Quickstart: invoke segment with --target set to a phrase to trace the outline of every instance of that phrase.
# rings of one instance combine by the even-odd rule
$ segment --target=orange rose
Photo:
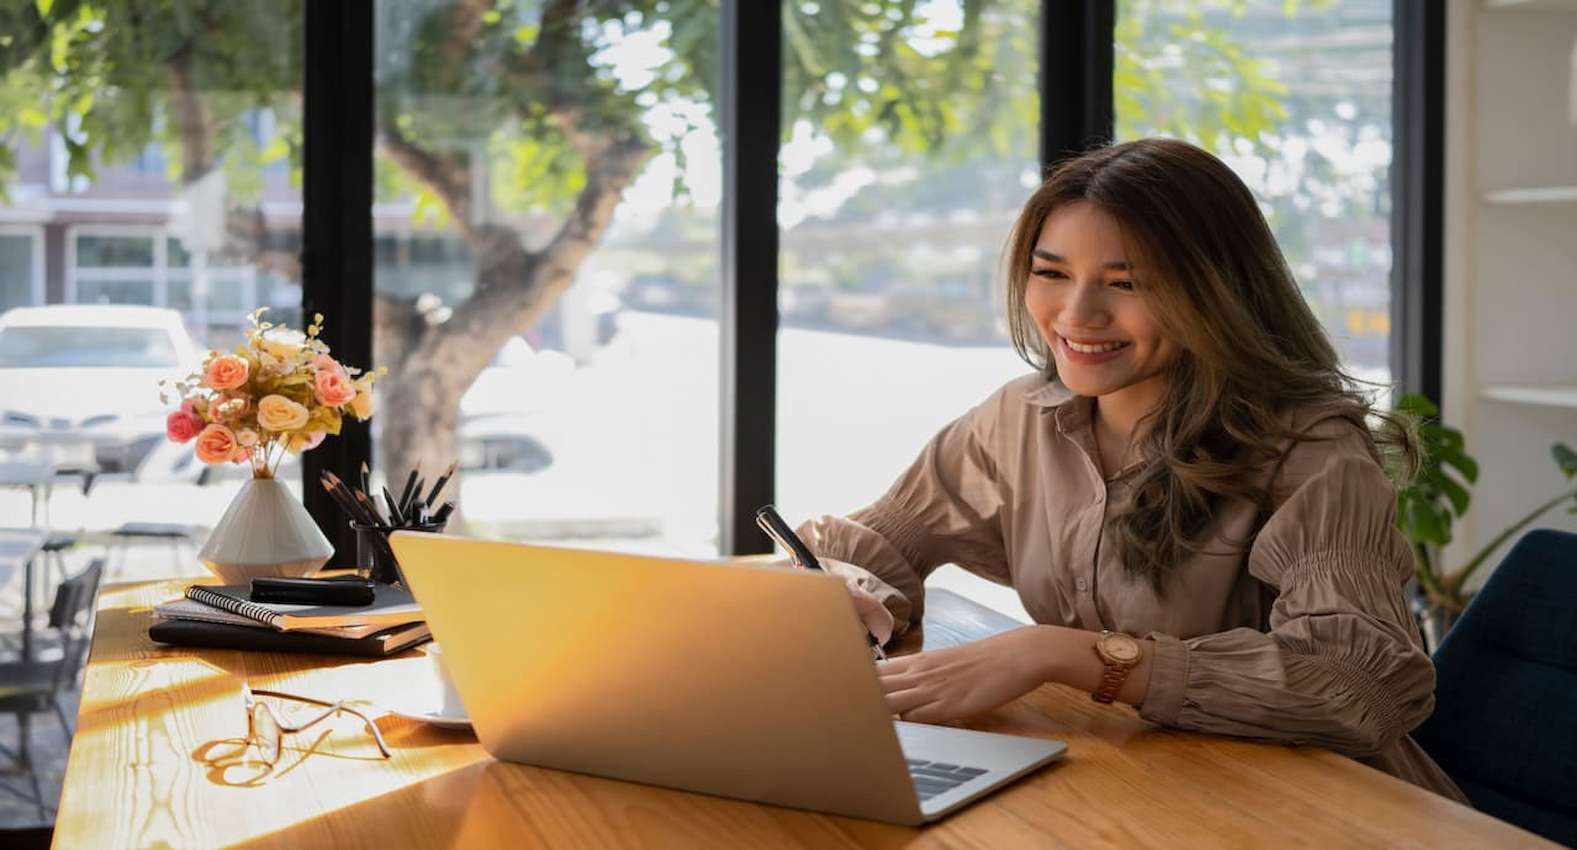
[[[225,390],[237,388],[245,384],[249,373],[249,362],[244,358],[233,355],[223,355],[212,358],[209,362],[203,380],[204,385],[215,390]]]
[[[199,460],[208,464],[217,464],[232,461],[235,457],[238,447],[235,435],[229,428],[222,425],[210,424],[199,433],[196,439],[195,453]]]

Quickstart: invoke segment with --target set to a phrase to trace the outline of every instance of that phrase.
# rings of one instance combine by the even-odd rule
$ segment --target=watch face
[[[1137,642],[1125,635],[1112,634],[1104,637],[1102,641],[1102,648],[1112,659],[1120,663],[1136,662],[1140,656],[1140,648]]]

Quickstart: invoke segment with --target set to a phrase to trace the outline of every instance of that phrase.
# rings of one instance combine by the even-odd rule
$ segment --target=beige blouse
[[[1408,735],[1433,709],[1434,673],[1401,590],[1414,569],[1412,552],[1394,525],[1394,491],[1363,435],[1346,420],[1307,412],[1290,416],[1292,425],[1329,439],[1298,442],[1276,471],[1268,520],[1253,534],[1263,505],[1242,501],[1225,504],[1209,532],[1209,545],[1169,575],[1163,596],[1121,567],[1107,525],[1109,505],[1124,501],[1138,462],[1102,480],[1092,430],[1092,402],[1037,374],[1016,379],[940,432],[880,500],[846,518],[822,516],[799,530],[814,552],[868,569],[859,582],[885,602],[901,630],[922,617],[924,577],[948,562],[1015,589],[1036,622],[1094,630],[1106,628],[1155,639],[1155,657],[1141,716],[1162,726],[1326,747],[1461,802],[1466,798]]]

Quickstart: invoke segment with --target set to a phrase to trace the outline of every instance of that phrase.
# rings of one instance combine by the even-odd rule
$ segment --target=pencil
[[[355,499],[373,520],[373,524],[382,529],[387,529],[388,525],[384,520],[376,506],[366,494],[361,491],[353,490],[350,491]]]
[[[431,508],[434,501],[453,474],[457,467],[457,461],[448,467],[444,474],[440,476],[424,501],[426,507]]]
[[[353,510],[351,505],[344,501],[331,482],[325,477],[319,482],[340,508],[344,512],[351,516],[352,520],[356,518],[357,512]]]
[[[401,527],[406,524],[398,504],[387,487],[382,487],[382,494],[389,511],[391,526]]]
[[[410,504],[410,500],[418,480],[419,463],[417,466],[413,467],[408,476],[397,503],[402,514],[408,513]]]
[[[365,525],[377,525],[372,517],[366,513],[364,506],[357,502],[351,489],[331,471],[323,471],[322,482],[325,487],[353,520]]]

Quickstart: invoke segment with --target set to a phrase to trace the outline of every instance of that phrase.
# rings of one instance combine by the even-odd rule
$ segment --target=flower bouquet
[[[331,356],[328,346],[318,338],[324,318],[319,313],[303,333],[262,320],[263,308],[251,314],[244,342],[228,353],[210,352],[198,371],[173,384],[180,406],[166,416],[167,437],[178,443],[194,442],[196,457],[205,464],[250,464],[252,474],[198,554],[209,569],[230,583],[241,584],[258,575],[300,576],[320,568],[333,549],[299,501],[273,477],[283,457],[317,447],[327,436],[340,434],[345,415],[366,421],[373,412],[372,386],[377,374],[342,365]],[[170,392],[163,390],[160,398],[168,405]]]

